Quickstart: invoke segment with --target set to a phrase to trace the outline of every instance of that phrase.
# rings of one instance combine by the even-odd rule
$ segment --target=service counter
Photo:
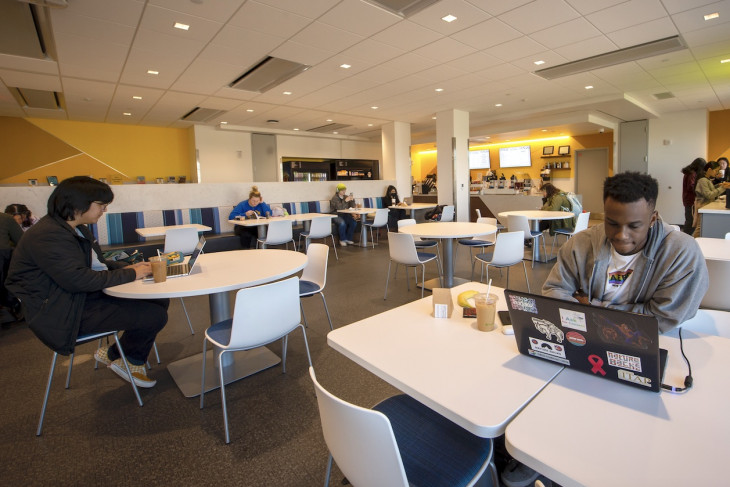
[[[712,238],[724,238],[726,233],[730,232],[730,210],[725,207],[725,199],[717,200],[699,209],[698,212],[702,216],[702,220],[700,236]]]
[[[528,210],[539,210],[543,204],[541,195],[531,195],[515,194],[514,189],[504,190],[495,189],[497,190],[485,190],[495,193],[476,195],[470,195],[470,202],[469,221],[475,222],[477,218],[476,209],[480,211],[481,216],[497,218],[497,214],[505,211]],[[432,193],[427,195],[413,195],[414,202],[425,203],[438,203],[438,196]],[[506,226],[506,221],[502,222],[498,222]]]

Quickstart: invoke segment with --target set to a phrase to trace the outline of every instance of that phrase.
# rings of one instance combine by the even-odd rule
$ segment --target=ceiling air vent
[[[32,89],[22,88],[8,88],[17,101],[22,107],[32,108],[49,109],[55,110],[61,108],[59,100],[60,96],[57,92]]]
[[[535,71],[534,74],[546,79],[550,80],[575,74],[646,58],[679,50],[687,48],[680,36],[673,36],[662,39],[645,43],[614,51]]]
[[[675,98],[675,95],[671,92],[661,92],[663,93],[658,93],[651,95],[657,100],[663,100],[668,99]]]
[[[193,109],[182,117],[181,116],[181,120],[189,121],[194,122],[206,122],[226,112],[227,111],[208,108],[196,107]]]
[[[352,125],[337,123],[331,123],[329,124],[318,127],[307,129],[308,132],[312,132],[327,133],[345,128]]]
[[[260,93],[265,92],[312,67],[310,66],[283,59],[267,56],[230,84],[231,88]]]
[[[402,17],[406,18],[436,3],[441,0],[365,0],[366,2],[386,10]]]

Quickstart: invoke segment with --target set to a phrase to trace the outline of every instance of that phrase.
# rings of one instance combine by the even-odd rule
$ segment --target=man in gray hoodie
[[[660,330],[665,332],[694,316],[708,287],[708,273],[704,257],[694,239],[664,223],[655,208],[658,192],[658,182],[647,174],[627,172],[607,178],[604,183],[604,206],[605,220],[603,225],[597,225],[577,234],[561,247],[557,261],[543,287],[542,295],[599,306],[656,316]]]

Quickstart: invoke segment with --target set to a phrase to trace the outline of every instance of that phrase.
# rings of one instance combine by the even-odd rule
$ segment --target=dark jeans
[[[106,331],[125,330],[120,338],[120,342],[130,363],[137,365],[141,365],[145,363],[158,333],[166,325],[168,318],[167,312],[169,305],[169,299],[146,300],[126,299],[112,297],[99,292],[94,292],[87,295],[84,309],[81,320],[79,335],[89,334]],[[119,356],[115,345],[109,350],[109,358],[113,360]]]
[[[242,248],[245,249],[256,248],[256,245],[258,237],[258,227],[247,227],[236,225],[234,229],[234,233],[239,236]]]
[[[402,209],[390,209],[388,216],[388,227],[389,231],[396,232],[398,231],[398,221],[406,218],[406,211]]]
[[[357,223],[351,215],[347,214],[341,214],[333,219],[334,223],[338,226],[338,229],[340,241],[352,241]]]
[[[685,233],[692,235],[694,231],[693,220],[693,206],[685,206],[685,222],[682,230]]]

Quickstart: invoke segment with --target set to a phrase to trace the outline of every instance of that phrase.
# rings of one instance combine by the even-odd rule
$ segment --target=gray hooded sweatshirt
[[[707,266],[699,247],[692,237],[674,229],[658,219],[649,232],[648,240],[635,263],[632,279],[627,282],[629,299],[627,304],[614,304],[603,299],[608,267],[610,263],[611,246],[606,237],[604,225],[599,224],[577,234],[563,245],[559,251],[558,260],[547,279],[542,290],[543,295],[576,302],[572,295],[579,288],[588,295],[592,305],[655,316],[658,320],[660,331],[665,332],[694,316],[709,285]]]

